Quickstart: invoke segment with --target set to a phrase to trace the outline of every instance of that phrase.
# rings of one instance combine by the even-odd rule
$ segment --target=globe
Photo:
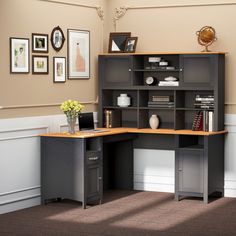
[[[203,51],[207,52],[211,50],[208,50],[208,46],[210,46],[213,42],[217,40],[214,28],[210,26],[205,26],[203,27],[198,31],[196,33],[198,36],[198,43],[203,46],[205,46],[205,49]]]

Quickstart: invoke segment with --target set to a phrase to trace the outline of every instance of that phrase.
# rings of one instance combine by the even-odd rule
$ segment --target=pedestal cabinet
[[[41,137],[41,185],[42,203],[52,200],[63,199],[67,199],[76,200],[82,202],[84,208],[86,208],[86,203],[94,201],[102,201],[102,189],[103,167],[102,138],[100,137],[83,139],[84,138],[67,138],[45,137]]]

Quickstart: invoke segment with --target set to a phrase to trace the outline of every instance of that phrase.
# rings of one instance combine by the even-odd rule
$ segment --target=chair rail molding
[[[0,106],[0,110],[3,109],[12,109],[29,108],[46,107],[60,106],[62,104],[60,103],[49,103],[47,104],[32,104],[14,105],[4,106]],[[85,105],[86,104],[92,104],[97,105],[98,103],[98,99],[97,97],[95,101],[88,101],[80,102],[80,103]]]
[[[115,32],[116,32],[118,20],[124,16],[128,10],[139,10],[152,9],[171,8],[179,8],[196,7],[200,7],[219,6],[229,6],[236,5],[236,2],[223,2],[219,3],[206,3],[188,4],[176,4],[160,5],[142,6],[123,6],[115,8],[115,11],[113,19],[113,23]]]

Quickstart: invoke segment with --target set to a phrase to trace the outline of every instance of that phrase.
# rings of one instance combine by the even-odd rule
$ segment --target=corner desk
[[[204,203],[208,203],[208,195],[215,193],[224,196],[224,136],[227,131],[209,132],[185,130],[161,129],[152,130],[147,128],[143,129],[133,128],[112,128],[108,129],[102,128],[108,132],[94,133],[77,132],[74,136],[67,133],[50,133],[41,135],[41,168],[42,204],[52,199],[69,199],[82,202],[83,208],[86,208],[87,203],[95,201],[102,202],[103,194],[103,190],[111,188],[126,189],[133,190],[133,148],[171,150],[175,150],[175,199],[179,200],[181,196],[203,197]]]

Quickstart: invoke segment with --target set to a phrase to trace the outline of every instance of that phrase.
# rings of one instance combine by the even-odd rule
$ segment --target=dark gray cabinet
[[[205,54],[207,55],[201,54],[197,55],[191,54],[187,54],[189,55],[180,55],[180,82],[183,88],[184,87],[206,87],[213,88],[214,84],[217,80],[216,78],[218,75],[218,65],[217,63],[219,59],[219,55]]]
[[[121,126],[126,127],[149,128],[149,119],[153,113],[158,116],[160,121],[159,128],[179,130],[183,129],[191,130],[197,113],[201,112],[207,115],[209,111],[213,112],[213,131],[220,131],[224,129],[224,87],[225,57],[225,53],[174,53],[160,54],[156,53],[144,54],[112,55],[111,54],[99,56],[99,126],[103,128],[105,121],[104,110],[117,110],[121,113],[120,120]],[[176,154],[175,167],[175,195],[177,200],[182,196],[198,196],[204,198],[204,202],[208,202],[208,195],[218,191],[223,195],[224,176],[224,134],[217,135],[177,135],[175,149]],[[157,81],[162,81],[171,76],[176,77],[179,81],[178,86],[158,86],[159,83],[149,86],[145,83],[145,79],[150,76],[155,77]],[[168,96],[171,100],[172,106],[149,106],[152,97]],[[131,98],[131,106],[123,108],[117,106],[116,100],[120,93],[127,93]],[[211,107],[202,107],[196,106],[196,98],[198,94],[201,98],[208,97],[213,97],[214,101]],[[168,67],[164,67],[158,66],[158,63],[149,63],[160,57],[168,63]],[[146,148],[153,146],[150,142]],[[217,144],[215,148],[213,143]],[[162,148],[166,146],[163,143]],[[204,121],[206,125],[208,121]]]
[[[191,129],[196,111],[214,111],[213,121],[214,125],[213,130],[218,131],[224,129],[224,63],[225,57],[224,53],[198,53],[186,54],[182,53],[156,54],[151,54],[113,55],[111,54],[99,56],[99,126],[103,127],[105,123],[105,110],[118,110],[120,113],[120,123],[122,127],[130,127],[145,128],[149,127],[149,119],[152,114],[157,114],[160,121],[160,128],[181,129]],[[162,81],[169,76],[176,77],[179,81],[179,86],[158,86],[158,84],[151,86],[146,85],[145,80],[149,76],[155,77],[157,81]],[[209,109],[205,108],[195,108],[195,99],[196,95],[205,96],[214,96],[214,107]],[[170,96],[174,106],[149,106],[148,103],[154,96]],[[117,106],[117,97],[122,93],[126,93],[131,99],[131,105],[126,108]],[[161,67],[150,63],[150,58],[160,58],[168,62],[168,67]]]
[[[70,199],[82,202],[84,208],[86,208],[86,204],[93,201],[102,201],[102,197],[103,159],[103,148],[102,137],[90,138],[71,138],[41,137],[41,186],[42,203],[52,200],[59,199]]]
[[[203,193],[204,179],[203,180],[204,172],[204,159],[203,150],[195,150],[181,149],[177,149],[176,152],[176,159],[178,167],[177,172],[178,172],[179,190],[181,192]]]
[[[224,192],[224,134],[219,134],[217,135],[207,135],[203,136],[199,135],[178,135],[175,137],[176,141],[175,158],[175,199],[178,200],[184,196],[190,196],[203,197],[204,202],[208,204],[208,196],[214,194],[218,196],[223,196]]]
[[[120,86],[131,86],[132,73],[132,57],[128,56],[125,56],[118,55],[114,56],[110,56],[102,57],[104,56],[99,56],[99,61],[102,61],[100,70],[99,71],[100,77],[103,77],[102,84],[104,87],[109,86],[113,87]]]

